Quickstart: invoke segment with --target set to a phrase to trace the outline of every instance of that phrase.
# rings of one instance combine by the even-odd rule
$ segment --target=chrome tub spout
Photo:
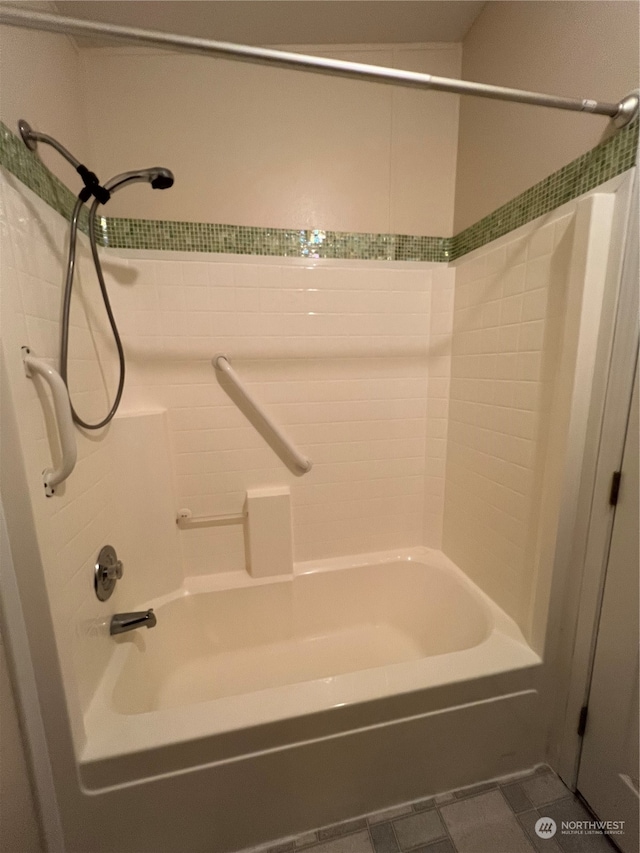
[[[146,611],[116,614],[112,617],[110,625],[110,634],[113,635],[124,633],[135,629],[144,626],[151,628],[155,627],[157,620],[152,608]]]

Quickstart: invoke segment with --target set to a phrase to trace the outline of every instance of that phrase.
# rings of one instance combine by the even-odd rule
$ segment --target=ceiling
[[[486,3],[467,0],[315,0],[57,0],[55,5],[62,15],[199,37],[248,44],[277,45],[448,42],[461,42]],[[83,46],[105,44],[104,40],[82,37],[77,40]]]

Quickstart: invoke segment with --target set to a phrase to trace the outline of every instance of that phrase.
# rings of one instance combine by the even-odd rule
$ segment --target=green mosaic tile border
[[[639,124],[637,120],[594,148],[500,207],[452,238],[451,251],[452,259],[458,258],[555,209],[629,169],[635,164]]]
[[[107,217],[102,220],[100,238],[103,245],[115,248],[170,250],[289,257],[346,259],[448,261],[450,238],[421,237],[387,234],[263,228],[216,224],[131,219]]]
[[[251,227],[206,223],[101,217],[97,225],[100,244],[115,248],[225,253],[287,257],[442,262],[454,260],[543,215],[629,169],[634,165],[638,141],[638,120],[453,237],[443,237]],[[75,202],[75,195],[54,176],[6,125],[0,122],[0,163],[67,220]],[[82,211],[80,226],[86,233],[86,208]]]

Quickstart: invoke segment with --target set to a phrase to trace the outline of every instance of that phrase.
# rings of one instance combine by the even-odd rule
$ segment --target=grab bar
[[[59,436],[62,455],[60,465],[57,469],[47,468],[43,471],[43,479],[46,497],[54,496],[55,487],[67,479],[74,469],[77,459],[77,451],[75,433],[67,387],[58,372],[43,360],[32,355],[26,346],[21,348],[26,377],[32,378],[33,373],[37,373],[47,382],[51,391]]]
[[[262,422],[283,448],[296,468],[305,473],[311,470],[312,464],[311,460],[299,453],[288,438],[274,422],[259,402],[255,400],[236,372],[231,366],[228,357],[223,354],[218,354],[212,359],[213,366],[225,374],[258,416]]]
[[[177,514],[176,523],[180,529],[198,528],[202,527],[231,525],[244,523],[248,517],[248,512],[243,512],[210,516],[199,516],[193,517],[190,509],[180,509]]]

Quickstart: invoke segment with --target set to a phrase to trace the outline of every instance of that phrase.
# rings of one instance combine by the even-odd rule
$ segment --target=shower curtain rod
[[[312,56],[267,48],[243,45],[97,22],[26,10],[3,7],[0,11],[0,24],[77,35],[98,35],[141,45],[149,45],[203,55],[335,76],[408,87],[476,96],[609,116],[619,128],[631,122],[638,112],[638,92],[629,94],[617,103],[601,102],[590,99],[576,99],[543,94],[487,84],[471,82],[367,64]]]

